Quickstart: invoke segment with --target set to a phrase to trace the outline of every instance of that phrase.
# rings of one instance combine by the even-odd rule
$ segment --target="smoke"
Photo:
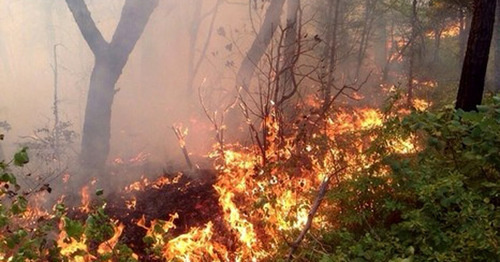
[[[186,3],[161,1],[130,57],[116,86],[119,91],[115,95],[112,117],[112,144],[110,159],[117,157],[129,159],[142,152],[147,153],[152,161],[164,164],[182,159],[181,151],[176,138],[170,127],[174,124],[181,124],[189,129],[187,145],[188,149],[199,154],[207,150],[212,142],[213,133],[200,111],[197,90],[203,79],[208,78],[207,83],[218,85],[203,87],[220,89],[224,77],[229,78],[232,73],[222,73],[228,54],[222,52],[228,40],[213,33],[207,48],[207,52],[193,84],[195,93],[186,94],[186,85],[188,78],[189,35],[194,4],[202,4],[201,15],[206,15],[200,24],[199,35],[194,46],[194,58],[199,59],[208,34],[208,22],[211,17],[216,1],[190,1]],[[0,119],[8,121],[12,127],[3,144],[7,155],[11,155],[18,147],[19,137],[32,135],[34,129],[53,125],[54,59],[53,46],[58,44],[58,66],[59,106],[61,118],[72,123],[72,129],[81,134],[89,80],[93,64],[93,57],[64,1],[40,1],[22,0],[1,3],[0,12],[1,21],[0,30],[2,35],[0,43],[1,66],[0,75],[2,89],[0,99]],[[110,41],[119,20],[123,1],[86,1],[94,20],[106,40]],[[222,7],[217,11],[213,30],[228,25],[235,28],[242,28],[245,7],[241,5]],[[75,144],[77,151],[79,144],[78,140]]]
[[[187,129],[186,146],[196,164],[203,164],[203,159],[215,142],[215,131],[199,102],[198,91],[201,90],[203,102],[211,115],[216,112],[219,120],[223,109],[235,101],[235,76],[241,62],[262,24],[269,1],[244,1],[189,0],[185,1],[161,1],[151,17],[143,34],[132,52],[116,85],[117,90],[112,108],[110,163],[131,161],[145,155],[154,165],[181,169],[186,167],[179,143],[171,128],[174,124]],[[7,121],[12,128],[1,143],[6,156],[12,155],[18,148],[22,137],[32,136],[35,129],[54,126],[54,45],[58,45],[58,104],[60,120],[71,122],[71,126],[67,127],[80,135],[72,147],[72,152],[79,153],[79,148],[90,76],[94,63],[93,55],[83,38],[64,0],[19,0],[0,2],[0,121]],[[337,87],[352,84],[356,63],[356,52],[362,25],[358,20],[364,16],[355,13],[359,2],[343,2],[337,41],[338,60],[334,77]],[[386,35],[398,29],[392,25],[375,19],[374,31],[368,42],[358,85],[372,71],[380,76],[389,51],[388,46],[396,46],[403,39],[397,38],[389,44]],[[317,44],[317,50],[311,50],[310,55],[319,60],[326,42],[327,16],[324,1],[317,0],[313,2],[302,1],[301,22],[305,24],[301,32],[302,38]],[[110,40],[119,21],[124,0],[101,1],[87,0],[87,4],[94,20],[105,39]],[[405,74],[406,65],[395,57],[389,77],[396,75],[394,82],[400,81],[396,78]],[[365,83],[366,93],[375,94],[382,92],[377,75]],[[298,61],[307,69],[323,65],[308,57]],[[318,90],[318,82],[305,80],[302,84],[305,89]],[[189,65],[200,65],[194,76],[190,75]],[[284,7],[282,22],[291,17]],[[254,85],[264,75],[261,71],[254,79]],[[227,130],[239,134],[240,130]]]

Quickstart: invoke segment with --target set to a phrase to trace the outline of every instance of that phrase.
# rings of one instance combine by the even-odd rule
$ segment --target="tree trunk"
[[[408,83],[408,87],[407,104],[411,107],[413,103],[412,104],[413,96],[413,91],[414,87],[413,85],[414,73],[415,53],[416,47],[415,49],[415,44],[417,36],[417,0],[413,0],[412,4],[411,27],[411,37],[410,42],[411,40],[410,47],[409,62]]]
[[[323,103],[322,107],[323,111],[327,111],[330,106],[332,97],[331,93],[334,80],[334,74],[336,70],[337,58],[337,48],[338,44],[337,38],[339,22],[340,0],[331,0],[329,6],[328,12],[328,16],[332,21],[329,25],[327,33],[327,45],[324,54],[325,60],[328,61],[326,73],[326,84],[322,88]]]
[[[285,30],[284,53],[282,69],[283,75],[277,77],[280,77],[280,90],[276,90],[275,100],[279,106],[285,101],[291,98],[295,93],[297,89],[294,78],[294,67],[298,58],[297,49],[300,46],[297,29],[298,31],[298,14],[300,6],[300,0],[288,0],[286,26]]]
[[[387,21],[385,17],[384,16],[380,16],[377,20],[375,25],[375,29],[374,29],[377,34],[377,38],[374,44],[374,49],[375,63],[376,65],[380,70],[382,73],[387,59],[387,52],[388,54],[387,45],[387,41],[388,36],[387,29]]]
[[[493,89],[495,93],[500,93],[500,0],[497,0],[495,24],[495,39],[494,43],[495,47],[494,66],[493,73],[494,71],[494,87]]]
[[[267,49],[280,22],[280,18],[285,0],[272,0],[265,15],[264,21],[253,43],[242,62],[236,77],[236,84],[238,88],[242,87],[247,90],[249,89],[250,82],[256,69],[257,65]]]
[[[374,14],[377,2],[377,0],[365,0],[365,11],[363,25],[363,29],[361,35],[359,46],[356,67],[355,79],[357,80],[359,78],[361,70],[364,60],[367,48],[368,48],[368,43],[371,33],[374,20]]]
[[[97,28],[84,1],[80,0],[65,0],[83,36],[95,56],[95,64],[91,76],[83,130],[80,160],[84,168],[94,171],[100,171],[104,169],[110,147],[110,133],[111,109],[115,92],[115,85],[137,41],[142,34],[151,14],[158,4],[158,0],[126,0],[123,7],[120,20],[110,43],[106,42]]]
[[[4,154],[1,142],[0,144],[0,162],[4,161],[5,159],[6,161]],[[2,135],[1,133],[0,135]]]
[[[201,14],[202,1],[196,0],[192,20],[190,27],[189,38],[188,70],[187,91],[188,96],[192,96],[195,92],[194,87],[194,81],[197,75],[199,70],[202,63],[205,58],[206,54],[211,38],[215,21],[219,7],[222,4],[223,0],[217,0],[212,10],[205,14]],[[199,56],[196,60],[196,45],[198,41],[200,26],[205,18],[211,14],[212,16],[210,20],[208,31],[208,34],[206,38]]]
[[[464,60],[456,104],[456,108],[466,111],[477,110],[476,106],[481,104],[484,88],[484,84],[493,29],[495,17],[495,7],[497,1],[491,0],[474,0],[474,10],[467,48]]]
[[[470,31],[470,20],[471,20],[468,8],[464,7],[461,7],[459,11],[460,28],[459,33],[459,64],[463,63],[466,51],[467,43],[467,38]]]
[[[440,60],[440,51],[441,41],[442,27],[439,25],[434,28],[434,33],[435,37],[434,42],[433,63],[435,66],[439,66]]]

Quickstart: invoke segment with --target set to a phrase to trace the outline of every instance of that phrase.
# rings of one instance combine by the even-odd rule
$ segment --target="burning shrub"
[[[497,180],[500,174],[499,140],[500,120],[500,97],[494,97],[491,105],[479,106],[479,112],[469,112],[457,111],[447,108],[436,113],[426,112],[414,112],[401,121],[397,120],[385,128],[382,134],[393,138],[394,133],[417,134],[426,142],[425,149],[418,154],[401,156],[390,152],[384,136],[374,145],[378,148],[373,152],[384,152],[380,162],[369,169],[361,170],[350,179],[340,182],[329,196],[331,202],[337,204],[342,212],[333,215],[338,222],[338,229],[324,234],[323,243],[328,249],[322,261],[407,261],[433,260],[440,261],[494,261],[500,256],[497,245],[500,240],[499,225],[500,185]],[[381,177],[379,173],[389,173]],[[320,259],[317,255],[310,258]]]

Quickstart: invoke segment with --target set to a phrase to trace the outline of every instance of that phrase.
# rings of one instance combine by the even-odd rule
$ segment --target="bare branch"
[[[327,192],[331,177],[336,176],[346,169],[346,167],[342,167],[342,168],[336,171],[325,178],[321,184],[319,189],[318,194],[312,206],[310,212],[309,210],[307,221],[303,229],[293,243],[290,244],[291,248],[288,255],[288,261],[291,261],[293,258],[293,254],[297,249],[307,233],[310,229],[315,215],[319,208],[326,193]]]

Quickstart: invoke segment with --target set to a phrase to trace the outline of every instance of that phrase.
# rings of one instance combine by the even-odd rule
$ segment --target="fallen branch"
[[[175,126],[175,124],[172,128],[177,138],[178,138],[179,144],[183,153],[185,160],[190,170],[193,170],[193,165],[191,161],[187,150],[185,146],[185,134],[182,133],[179,126]]]
[[[320,186],[318,194],[316,198],[310,211],[309,210],[307,221],[304,227],[294,242],[290,244],[291,248],[288,255],[288,261],[292,261],[293,257],[293,253],[297,250],[300,244],[311,227],[314,217],[317,212],[328,189],[329,183],[332,176],[336,176],[347,167],[343,167],[327,177],[323,181]]]

